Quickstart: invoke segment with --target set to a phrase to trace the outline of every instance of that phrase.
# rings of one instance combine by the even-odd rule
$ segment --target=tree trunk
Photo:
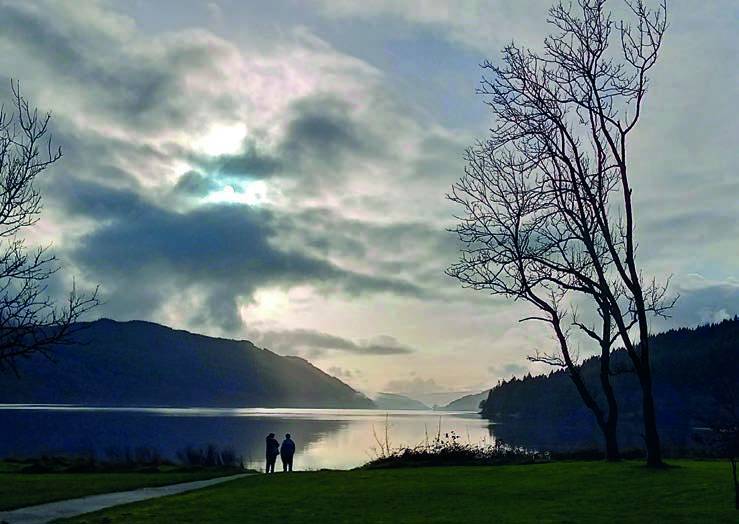
[[[606,445],[606,455],[605,457],[607,461],[616,461],[620,460],[620,454],[617,441],[617,420],[616,411],[610,411],[607,420],[603,412],[593,397],[590,393],[581,377],[576,367],[570,370],[570,378],[574,383],[584,403],[593,414],[599,427],[603,433]],[[615,396],[613,400],[615,405]],[[611,402],[609,398],[609,407]]]
[[[606,447],[606,461],[616,461],[620,460],[620,454],[617,435],[618,409],[614,392],[609,380],[609,376],[601,371],[601,379],[603,390],[608,402],[608,412],[607,419],[601,428],[605,437]],[[608,364],[606,364],[606,370],[608,370]]]
[[[642,391],[642,405],[645,443],[647,455],[647,467],[660,467],[664,466],[662,459],[661,446],[657,427],[655,407],[652,388],[652,380],[649,356],[649,350],[646,331],[645,329],[642,333],[640,344],[641,355],[640,362],[637,372]]]
[[[733,479],[735,495],[735,509],[739,510],[739,484],[737,481],[737,468],[736,463],[737,461],[735,457],[732,457],[730,460],[732,468]]]
[[[599,305],[603,319],[602,334],[600,341],[601,350],[600,363],[600,371],[599,376],[602,390],[606,398],[608,409],[604,427],[602,427],[606,443],[606,460],[612,462],[620,460],[620,454],[617,437],[618,407],[614,390],[611,381],[611,367],[610,363],[611,355],[611,317],[604,303],[599,302]]]
[[[609,420],[609,421],[603,429],[606,442],[606,461],[611,462],[616,462],[620,460],[620,454],[617,437],[617,426]]]
[[[654,402],[651,387],[651,376],[646,379],[640,378],[642,389],[642,399],[643,419],[645,435],[645,441],[647,456],[647,467],[659,467],[663,466],[660,441],[656,424],[656,416]]]

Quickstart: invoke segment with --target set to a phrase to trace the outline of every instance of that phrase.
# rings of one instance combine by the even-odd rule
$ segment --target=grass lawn
[[[581,523],[614,522],[686,522],[737,523],[739,512],[733,509],[733,494],[728,463],[712,461],[672,461],[675,467],[658,471],[647,470],[639,463],[567,462],[521,466],[427,468],[383,470],[307,472],[249,477],[188,493],[119,507],[65,521],[80,523],[233,523],[256,522],[333,523],[408,523],[561,522]]]
[[[177,483],[205,479],[234,473],[234,470],[218,469],[209,469],[186,471],[174,469],[160,472],[74,473],[18,473],[19,466],[6,462],[0,464],[0,511],[49,502],[96,494]]]

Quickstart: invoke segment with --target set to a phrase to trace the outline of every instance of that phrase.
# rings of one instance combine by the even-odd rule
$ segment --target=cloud
[[[495,52],[502,42],[510,39],[503,35],[515,34],[519,38],[533,39],[534,35],[542,34],[536,30],[543,26],[542,21],[552,3],[551,0],[536,0],[525,2],[508,2],[501,0],[469,0],[462,3],[456,3],[443,0],[410,0],[402,2],[396,2],[392,0],[381,0],[370,2],[356,2],[349,0],[323,0],[321,4],[323,8],[323,15],[330,18],[380,18],[395,22],[402,20],[406,23],[431,30],[452,42],[469,48],[486,52]]]
[[[57,194],[57,198],[65,196],[69,215],[81,214],[107,225],[82,236],[68,254],[78,267],[101,281],[109,302],[125,314],[151,315],[169,299],[168,289],[191,290],[202,295],[208,304],[206,321],[231,329],[240,326],[239,299],[247,301],[259,286],[286,286],[308,283],[325,290],[354,295],[366,293],[387,292],[413,295],[421,293],[419,288],[401,279],[364,274],[341,268],[323,259],[308,255],[296,249],[283,249],[272,242],[277,222],[274,211],[242,205],[215,205],[201,206],[187,212],[179,212],[159,207],[135,192],[76,182]],[[361,350],[372,353],[393,352],[390,344],[364,345]],[[400,353],[404,349],[399,346],[393,349]],[[353,347],[336,347],[349,350]]]
[[[488,372],[496,378],[509,378],[513,376],[521,376],[529,372],[529,368],[527,366],[513,363],[509,363],[498,366],[488,366]]]
[[[681,327],[693,327],[704,324],[718,322],[739,315],[739,280],[730,277],[724,280],[713,280],[696,273],[690,274],[678,273],[670,276],[667,300],[678,299],[672,309],[666,312],[667,318],[649,316],[650,333],[657,333]],[[578,311],[580,321],[593,326],[598,325],[600,321],[593,305],[579,297],[574,304]],[[574,329],[575,339],[584,356],[598,353],[599,349],[590,338]],[[552,341],[555,348],[556,343]]]
[[[299,100],[291,108],[293,115],[287,125],[286,134],[282,148],[286,157],[295,158],[321,156],[322,160],[329,163],[335,162],[347,152],[371,152],[375,138],[363,134],[358,121],[353,120],[351,107],[349,103],[331,96],[320,95]]]
[[[256,343],[272,349],[281,353],[302,352],[320,353],[326,350],[338,351],[362,355],[393,355],[413,353],[415,350],[398,342],[393,336],[379,336],[372,339],[356,342],[339,336],[308,329],[294,329],[292,330],[270,331],[257,332],[253,335]]]
[[[214,22],[218,23],[222,23],[224,19],[224,15],[222,7],[218,3],[214,1],[208,1],[205,6],[209,16]]]
[[[189,196],[204,197],[220,188],[220,185],[215,181],[208,178],[202,174],[196,171],[188,171],[179,178],[172,190],[174,194],[181,194]]]
[[[733,273],[725,264],[736,252],[735,238],[739,235],[739,202],[734,196],[739,190],[739,184],[733,175],[736,157],[732,143],[739,132],[739,121],[724,116],[733,108],[732,86],[737,85],[739,73],[735,65],[736,32],[730,24],[738,10],[736,2],[718,0],[709,4],[676,3],[670,6],[670,27],[656,68],[650,74],[650,88],[642,119],[629,146],[629,152],[640,246],[639,259],[647,274],[665,275],[700,271],[707,267],[719,267],[725,276]],[[507,2],[502,0],[473,0],[460,5],[440,0],[427,0],[359,2],[327,0],[321,3],[323,16],[330,20],[372,20],[377,23],[405,24],[404,31],[422,33],[414,39],[421,41],[447,40],[459,50],[467,49],[496,62],[501,47],[512,40],[542,50],[544,36],[553,30],[545,21],[552,1]],[[607,5],[617,17],[628,16],[623,1]],[[454,155],[452,141],[431,149],[447,157]]]
[[[739,315],[739,281],[732,279],[724,281],[714,281],[697,274],[683,276],[672,281],[671,291],[675,294],[680,296],[668,319],[655,319],[652,323],[652,331],[662,330],[679,327],[692,327],[697,325],[716,322]]]
[[[327,189],[334,189],[345,182],[345,169],[349,166],[369,159],[375,162],[381,161],[390,147],[389,142],[375,135],[374,126],[361,111],[335,94],[320,93],[297,99],[288,105],[282,117],[284,123],[283,128],[274,139],[276,143],[270,146],[260,145],[253,136],[245,139],[240,152],[214,156],[196,155],[192,160],[201,172],[212,179],[235,178],[258,180],[279,178],[288,183],[283,188],[291,193],[316,195]],[[252,135],[266,136],[269,131],[252,129]]]
[[[215,177],[228,177],[254,179],[264,179],[283,171],[285,162],[281,158],[281,154],[272,154],[259,151],[253,140],[246,140],[243,145],[243,150],[236,154],[212,156],[204,156],[196,157],[194,161],[204,173],[209,173]]]
[[[425,379],[418,377],[414,377],[409,379],[396,379],[388,381],[383,391],[412,395],[425,394],[432,393],[444,392],[448,389],[441,386],[432,378]]]
[[[377,273],[406,279],[423,289],[427,299],[449,299],[451,295],[459,296],[459,285],[443,274],[443,269],[455,256],[456,238],[441,227],[416,220],[397,220],[390,222],[351,219],[343,216],[333,208],[316,207],[285,215],[286,225],[280,229],[280,239],[287,245],[301,245],[311,253],[320,253],[350,266]]]
[[[328,373],[339,378],[346,379],[350,379],[354,377],[354,373],[349,369],[345,369],[341,367],[337,366],[332,366],[328,368]]]
[[[144,136],[150,133],[191,130],[206,118],[227,118],[237,110],[235,97],[227,91],[215,91],[203,82],[207,76],[216,77],[223,76],[222,66],[233,62],[237,57],[235,47],[203,31],[193,31],[145,40],[139,39],[132,21],[94,2],[87,2],[83,10],[74,2],[60,2],[56,4],[46,3],[3,4],[0,20],[0,49],[13,55],[5,60],[24,60],[23,65],[7,70],[21,76],[39,95],[37,102],[58,108],[62,101],[69,105],[63,113],[78,112],[71,117],[98,130],[124,132],[131,129]],[[190,96],[172,96],[186,90]],[[53,83],[53,89],[45,87],[45,83]],[[196,77],[188,74],[194,70],[199,73]]]
[[[226,18],[205,4],[166,24],[137,18],[147,16],[124,2],[22,2],[0,2],[0,72],[18,79],[30,102],[54,113],[54,137],[64,148],[65,158],[39,182],[46,207],[30,243],[53,243],[69,278],[76,276],[80,285],[102,283],[105,303],[98,313],[119,318],[144,318],[206,333],[239,336],[264,328],[289,333],[297,326],[316,327],[314,334],[282,333],[285,351],[325,356],[324,364],[355,370],[358,358],[368,362],[413,360],[420,376],[437,378],[420,389],[490,382],[488,362],[515,362],[534,350],[553,348],[548,331],[515,323],[524,313],[521,306],[462,289],[442,271],[457,255],[455,236],[446,233],[455,211],[443,195],[461,173],[463,148],[485,135],[488,124],[481,101],[473,95],[479,58],[492,58],[510,38],[539,47],[550,0],[533,2],[475,1],[459,4],[437,1],[322,2],[322,11],[297,5],[285,19],[276,9],[258,12],[233,3]],[[704,5],[676,4],[663,57],[655,71],[639,137],[632,145],[640,256],[646,275],[675,273],[674,289],[683,295],[672,321],[653,324],[656,329],[717,319],[737,312],[734,266],[738,231],[734,147],[738,120],[729,118],[736,79],[733,4],[718,1]],[[376,325],[404,342],[338,337],[336,323],[352,326],[368,338]],[[274,310],[252,301],[261,290],[310,297],[303,303],[291,299]],[[386,368],[369,365],[363,369],[370,390],[387,382]],[[685,273],[709,274],[701,284],[685,284]],[[364,359],[364,355],[396,355],[390,359]],[[218,33],[190,27],[208,23]],[[350,18],[358,32],[342,30]],[[275,22],[281,31],[266,34]],[[519,371],[502,365],[500,373]]]
[[[257,56],[207,32],[194,29],[151,36],[140,32],[132,20],[94,1],[78,11],[63,3],[3,5],[0,38],[2,69],[20,75],[29,98],[43,108],[55,109],[55,134],[65,150],[65,158],[43,185],[47,190],[46,221],[71,272],[93,284],[102,283],[106,301],[104,314],[126,318],[144,317],[202,330],[236,332],[242,324],[240,309],[259,287],[309,285],[326,294],[339,294],[349,299],[372,292],[421,297],[429,293],[401,252],[416,243],[410,232],[388,249],[374,241],[393,238],[393,218],[370,199],[382,192],[381,177],[397,176],[406,167],[392,164],[417,128],[378,88],[377,73],[369,65],[337,52],[312,35],[298,31]],[[202,148],[203,136],[243,122],[248,133],[237,153],[211,155]],[[224,188],[243,193],[254,180],[267,180],[266,192],[276,198],[262,206],[235,206],[208,200]],[[404,352],[407,348],[386,343],[368,343],[356,347],[373,354]],[[357,169],[374,170],[383,167],[369,184]],[[317,201],[325,205],[326,215],[311,214]],[[366,196],[349,206],[343,200],[357,194]],[[398,135],[382,136],[391,124]],[[384,224],[371,220],[370,215],[383,218]]]

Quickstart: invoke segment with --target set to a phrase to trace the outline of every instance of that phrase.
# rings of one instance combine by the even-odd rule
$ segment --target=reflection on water
[[[189,446],[202,447],[212,443],[221,448],[231,448],[244,457],[247,466],[261,469],[263,465],[264,437],[272,431],[280,438],[286,433],[292,434],[297,446],[295,461],[296,469],[349,468],[363,464],[372,457],[377,445],[375,435],[384,442],[386,426],[391,446],[416,445],[441,433],[455,431],[465,441],[488,444],[493,439],[488,421],[471,412],[391,411],[346,409],[278,409],[258,408],[236,409],[199,408],[112,408],[76,406],[0,405],[0,457],[15,456],[39,456],[43,454],[77,454],[93,452],[103,459],[108,449],[120,450],[144,446],[157,449],[164,456],[174,458],[176,452]]]

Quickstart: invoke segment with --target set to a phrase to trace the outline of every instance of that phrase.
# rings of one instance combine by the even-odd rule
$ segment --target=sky
[[[481,391],[512,375],[546,370],[525,357],[555,344],[544,328],[517,321],[528,312],[523,305],[461,288],[443,272],[456,259],[458,246],[452,232],[455,208],[444,196],[462,173],[464,148],[485,136],[493,121],[476,91],[484,59],[498,60],[501,47],[512,40],[541,49],[550,1],[463,0],[267,1],[0,1],[0,100],[10,95],[10,79],[19,80],[25,96],[43,111],[52,111],[54,138],[65,154],[40,182],[45,204],[43,218],[28,235],[29,244],[51,244],[64,267],[49,291],[62,296],[73,280],[87,290],[99,284],[103,304],[93,315],[121,320],[142,319],[210,335],[249,340],[282,354],[300,355],[367,394],[392,391],[440,403],[464,392]],[[670,26],[631,151],[641,265],[649,276],[672,276],[672,290],[681,296],[671,319],[653,323],[653,331],[720,320],[739,313],[739,179],[737,175],[738,2],[673,0],[669,4]],[[610,0],[616,12],[624,4]]]

